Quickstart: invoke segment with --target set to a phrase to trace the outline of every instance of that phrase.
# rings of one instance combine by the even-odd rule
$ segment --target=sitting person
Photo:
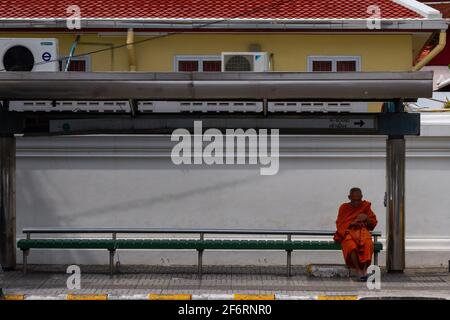
[[[360,188],[352,188],[349,193],[348,197],[351,202],[344,203],[340,206],[336,223],[337,230],[334,236],[334,241],[341,244],[346,265],[351,269],[355,270],[361,281],[367,280],[367,269],[370,265],[374,249],[372,238],[370,231],[374,229],[377,224],[376,216],[371,209],[371,203],[362,199],[363,196]]]

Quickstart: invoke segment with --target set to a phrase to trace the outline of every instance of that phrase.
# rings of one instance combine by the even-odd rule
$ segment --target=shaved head
[[[352,187],[349,192],[348,199],[350,200],[350,204],[354,207],[358,207],[362,202],[362,197],[363,197],[361,189],[357,187]]]
[[[349,194],[350,195],[354,194],[352,193],[357,193],[362,194],[362,193],[361,189],[357,187],[354,187],[350,189]]]

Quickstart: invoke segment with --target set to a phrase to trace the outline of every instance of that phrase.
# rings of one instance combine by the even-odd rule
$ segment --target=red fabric
[[[244,18],[275,19],[318,19],[322,18],[351,19],[364,19],[372,16],[367,11],[368,5],[378,5],[381,13],[381,18],[424,18],[417,13],[390,0],[376,0],[370,3],[365,0],[229,0],[225,1],[221,0],[49,0],[45,1],[29,0],[0,0],[0,18],[67,18],[73,14],[65,12],[69,5],[78,5],[81,10],[81,18],[132,18],[161,19],[199,19],[203,18],[216,19]]]
[[[356,250],[361,269],[366,264],[370,264],[372,258],[374,246],[371,235],[369,231],[373,230],[377,224],[376,216],[371,209],[371,203],[364,200],[359,207],[354,207],[349,203],[345,203],[340,206],[336,223],[337,230],[334,236],[334,241],[341,243],[344,258],[347,265],[352,267],[350,256],[352,251]],[[348,227],[360,214],[366,214],[370,222],[370,225],[366,225],[362,223],[354,227]]]

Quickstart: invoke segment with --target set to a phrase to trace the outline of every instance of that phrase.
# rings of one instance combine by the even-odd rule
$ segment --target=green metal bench
[[[22,230],[26,235],[26,239],[19,240],[17,246],[23,253],[23,272],[27,273],[27,257],[31,249],[104,249],[110,252],[110,273],[114,274],[114,257],[117,249],[158,249],[162,250],[179,249],[190,249],[198,251],[198,274],[202,276],[202,260],[204,250],[283,250],[287,252],[287,275],[291,276],[291,254],[293,250],[341,250],[341,245],[332,241],[320,240],[316,241],[292,239],[292,236],[332,236],[335,231],[291,230],[269,230],[247,229],[142,229],[138,228],[130,229],[112,229],[108,228],[92,229],[66,228],[35,228]],[[143,238],[134,239],[128,238],[117,238],[117,234],[196,234],[200,237],[196,239],[165,239]],[[249,240],[223,239],[205,239],[205,234],[212,235],[223,234],[244,235],[268,235],[285,236],[286,240],[273,240],[269,239]],[[31,234],[111,234],[112,238],[47,238],[43,239],[39,238],[31,239]],[[378,253],[383,249],[382,244],[378,242],[379,232],[371,232],[374,239],[374,264],[378,264]]]

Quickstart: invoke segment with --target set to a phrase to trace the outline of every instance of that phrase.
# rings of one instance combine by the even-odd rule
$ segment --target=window
[[[221,72],[221,56],[176,56],[174,63],[174,71],[179,72]]]
[[[357,70],[357,66],[356,61],[339,61],[339,59],[336,63],[336,71],[339,72],[356,72]]]
[[[80,57],[72,57],[70,60],[69,66],[67,71],[77,71],[86,72],[90,71],[90,56],[82,56]],[[65,71],[66,64],[68,59],[63,59],[61,62],[61,71]]]
[[[330,61],[324,61],[316,60],[314,61],[313,62],[312,71],[317,72],[331,72],[332,70],[332,62]]]
[[[311,72],[355,72],[360,71],[360,57],[336,56],[309,56],[308,59],[308,71]]]
[[[221,61],[219,60],[211,60],[209,61],[203,61],[203,72],[220,72],[221,70]]]
[[[183,72],[199,71],[199,65],[198,61],[179,60],[178,63],[178,71]]]

